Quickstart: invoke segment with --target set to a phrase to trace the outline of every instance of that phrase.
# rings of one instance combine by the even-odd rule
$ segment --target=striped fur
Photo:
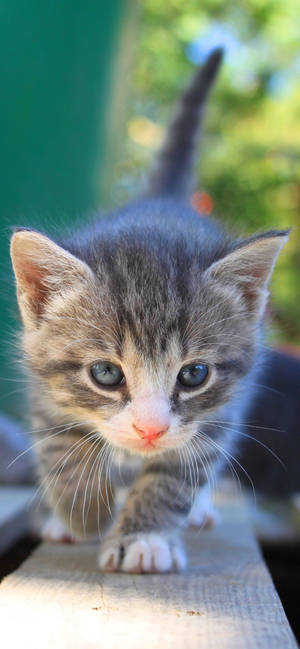
[[[102,532],[110,525],[114,504],[114,493],[118,479],[118,467],[130,475],[128,496],[103,543],[99,561],[101,569],[149,572],[183,568],[186,561],[178,533],[186,524],[196,493],[209,482],[211,487],[222,465],[231,458],[231,451],[238,437],[239,426],[253,393],[252,382],[261,359],[260,342],[260,323],[267,297],[267,286],[275,260],[287,236],[286,232],[271,232],[246,240],[234,239],[213,221],[200,217],[176,193],[186,193],[186,173],[203,103],[220,61],[221,52],[215,52],[185,94],[161,157],[158,170],[151,178],[151,196],[95,221],[65,241],[55,242],[36,232],[21,229],[13,235],[11,248],[19,305],[24,325],[22,343],[29,382],[33,429],[37,444],[42,494],[75,537]],[[149,446],[136,432],[135,414],[143,403],[146,410],[150,404],[167,412],[169,426],[166,433]],[[126,380],[120,387],[108,390],[96,384],[91,375],[91,364],[101,359],[121,366]],[[177,377],[182,366],[200,361],[209,367],[208,377],[204,384],[192,389],[180,386]]]

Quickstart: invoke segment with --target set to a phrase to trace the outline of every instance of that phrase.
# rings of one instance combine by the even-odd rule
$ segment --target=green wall
[[[50,0],[43,2],[36,0],[0,0],[0,51],[1,73],[0,112],[0,224],[1,334],[0,345],[1,377],[0,381],[1,397],[0,409],[17,414],[21,412],[20,384],[14,383],[19,371],[11,360],[15,353],[12,347],[16,313],[13,284],[8,253],[10,230],[13,225],[33,225],[38,228],[52,230],[70,223],[96,208],[99,202],[100,180],[97,176],[104,160],[104,150],[111,71],[118,47],[120,33],[127,4],[127,0]]]

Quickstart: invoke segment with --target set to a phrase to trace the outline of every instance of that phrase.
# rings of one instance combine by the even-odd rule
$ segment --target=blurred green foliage
[[[270,338],[283,343],[299,343],[300,297],[299,271],[300,267],[299,237],[300,213],[300,95],[299,83],[300,57],[299,23],[300,9],[299,0],[244,0],[239,3],[221,0],[182,0],[147,0],[141,3],[127,123],[112,180],[110,202],[119,203],[134,196],[152,159],[163,129],[167,122],[174,102],[193,73],[194,68],[215,45],[224,45],[226,54],[224,65],[212,94],[206,114],[198,168],[198,186],[211,194],[214,205],[214,214],[240,235],[259,230],[292,227],[291,239],[283,252],[273,278]]]

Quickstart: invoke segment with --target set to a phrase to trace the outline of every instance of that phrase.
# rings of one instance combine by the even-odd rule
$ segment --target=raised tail
[[[197,72],[181,98],[177,109],[168,129],[166,139],[159,154],[153,171],[149,179],[148,187],[145,193],[149,196],[178,195],[182,196],[188,195],[192,188],[193,181],[191,171],[194,155],[195,144],[202,119],[204,103],[218,71],[223,55],[223,50],[219,48],[213,51],[204,64]]]

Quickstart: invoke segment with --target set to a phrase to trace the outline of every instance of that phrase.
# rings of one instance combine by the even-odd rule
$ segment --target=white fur
[[[160,396],[160,394],[151,394],[146,396],[133,399],[132,406],[132,411],[133,423],[139,430],[147,432],[148,431],[155,430],[159,431],[168,429],[170,425],[170,405],[168,399]]]
[[[130,573],[163,573],[173,571],[180,571],[184,569],[186,565],[186,558],[183,549],[177,544],[169,542],[165,537],[160,534],[154,533],[145,534],[142,533],[138,534],[126,545],[126,540],[122,544],[122,539],[111,538],[99,557],[99,567],[104,571],[119,571]],[[123,544],[125,555],[122,561],[119,560],[120,554],[119,549]]]
[[[189,526],[207,528],[212,526],[220,521],[220,515],[217,511],[212,504],[211,497],[211,493],[207,484],[199,490],[189,515],[187,522]]]
[[[57,542],[71,543],[75,542],[75,539],[60,520],[54,515],[50,515],[42,527],[41,534],[42,539],[46,541]]]
[[[94,543],[99,541],[99,534],[88,535],[84,538],[80,538],[73,535],[70,531],[58,517],[52,514],[46,520],[41,527],[40,532],[41,538],[45,541],[49,542],[72,543],[89,543],[93,542]]]

